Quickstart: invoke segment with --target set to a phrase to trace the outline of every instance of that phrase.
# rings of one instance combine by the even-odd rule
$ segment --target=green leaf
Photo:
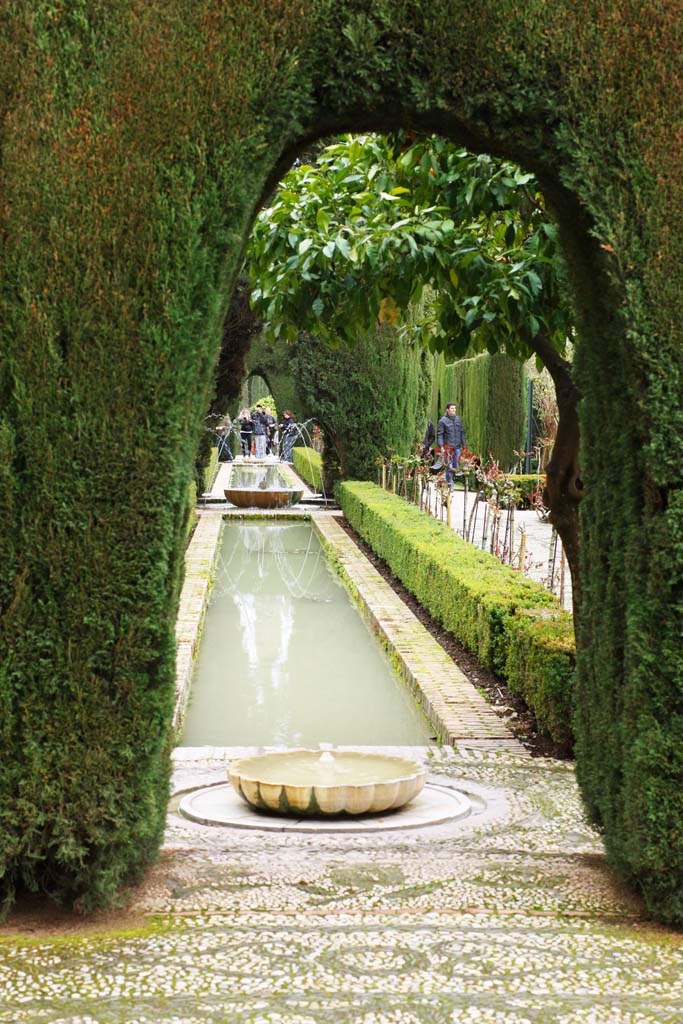
[[[335,240],[336,249],[347,259],[350,257],[350,246],[347,240],[342,236],[338,236]]]

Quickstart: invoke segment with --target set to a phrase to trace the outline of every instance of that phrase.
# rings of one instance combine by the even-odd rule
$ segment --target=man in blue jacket
[[[437,448],[441,451],[445,465],[445,479],[450,488],[454,487],[453,474],[457,469],[457,464],[462,450],[466,445],[465,433],[462,421],[456,414],[456,408],[454,403],[447,403],[445,414],[439,421],[437,427]]]

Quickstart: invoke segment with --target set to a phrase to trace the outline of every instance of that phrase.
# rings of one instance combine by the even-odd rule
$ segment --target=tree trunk
[[[581,395],[571,376],[571,364],[562,358],[544,334],[538,334],[531,341],[531,348],[541,359],[551,375],[555,386],[559,415],[558,427],[552,456],[546,467],[546,480],[543,497],[544,503],[550,510],[549,519],[561,538],[571,576],[575,630],[576,634],[580,608],[579,537],[579,505],[583,495],[583,482],[580,475],[579,462],[580,429],[577,408]]]

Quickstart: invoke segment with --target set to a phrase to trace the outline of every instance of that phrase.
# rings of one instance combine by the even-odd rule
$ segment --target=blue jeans
[[[455,448],[452,452],[452,458],[449,454],[446,460],[445,471],[445,481],[449,486],[453,484],[453,475],[457,469],[458,461],[461,452],[461,448]]]

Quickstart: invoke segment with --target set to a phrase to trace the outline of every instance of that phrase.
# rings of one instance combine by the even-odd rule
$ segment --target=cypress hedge
[[[0,719],[4,754],[0,768],[0,867],[4,899],[22,882],[87,907],[108,901],[153,858],[161,835],[167,791],[174,656],[173,625],[180,586],[188,485],[221,341],[222,324],[252,218],[282,172],[311,140],[337,131],[401,126],[443,133],[465,144],[515,159],[536,174],[561,231],[577,315],[575,367],[582,394],[582,578],[575,724],[578,775],[588,811],[604,831],[608,856],[661,919],[683,922],[683,402],[683,298],[679,252],[683,221],[680,85],[683,23],[674,0],[596,2],[485,0],[475,9],[463,0],[247,0],[231,5],[176,0],[33,2],[6,0],[0,11],[0,238]]]
[[[408,340],[400,338],[395,327],[383,324],[371,337],[360,336],[352,349],[345,346],[335,349],[324,345],[317,339],[301,335],[290,351],[290,372],[294,381],[302,415],[313,417],[324,431],[326,444],[324,455],[326,488],[330,489],[336,478],[371,479],[377,476],[376,460],[393,450],[403,455],[411,454],[418,440],[424,433],[431,376],[431,357],[427,350]]]
[[[462,540],[454,531],[402,499],[370,483],[343,482],[337,488],[340,504],[348,521],[431,615],[487,666],[500,674],[532,709],[540,729],[564,751],[571,747],[571,705],[574,668],[574,642],[572,617],[561,609],[555,597],[538,584],[504,565],[494,556]]]
[[[492,356],[485,353],[475,357],[448,364],[441,355],[436,357],[431,399],[430,414],[435,424],[444,413],[446,402],[454,401],[465,426],[468,448],[486,460],[490,457],[498,462],[504,471],[508,471],[519,459],[514,453],[523,449],[525,438],[526,416],[526,375],[523,365],[500,352]]]

